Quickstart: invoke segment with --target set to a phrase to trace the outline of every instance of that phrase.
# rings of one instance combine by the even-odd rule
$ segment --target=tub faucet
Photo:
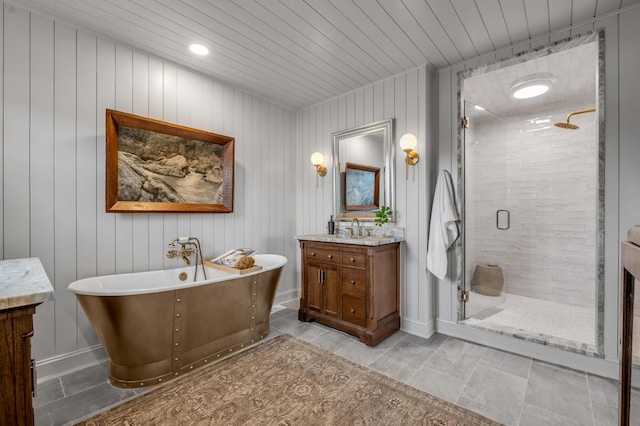
[[[354,217],[352,220],[351,226],[353,227],[355,221],[356,227],[356,237],[359,237],[360,235],[360,224],[359,219]]]
[[[194,252],[196,255],[194,281],[197,281],[198,267],[199,263],[203,272],[204,279],[206,279],[206,272],[204,268],[203,259],[200,241],[195,237],[178,237],[168,244],[170,248],[166,254],[167,258],[172,259],[180,256],[187,266],[191,265],[190,257]],[[176,249],[176,244],[180,245],[180,249]]]

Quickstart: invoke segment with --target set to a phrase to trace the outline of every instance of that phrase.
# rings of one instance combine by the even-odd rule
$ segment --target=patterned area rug
[[[499,424],[471,411],[423,392],[291,336],[282,335],[217,363],[200,369],[153,389],[147,393],[78,424],[85,425],[280,425],[496,425]]]

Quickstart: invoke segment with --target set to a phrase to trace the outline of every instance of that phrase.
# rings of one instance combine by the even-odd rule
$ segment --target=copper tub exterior
[[[117,296],[76,294],[78,300],[103,344],[110,359],[110,381],[112,385],[124,388],[142,387],[160,383],[227,356],[268,336],[270,314],[282,269],[281,267],[245,276],[235,276],[231,279],[191,287],[152,293]]]

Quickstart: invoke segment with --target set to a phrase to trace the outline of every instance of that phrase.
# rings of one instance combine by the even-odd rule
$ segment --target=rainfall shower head
[[[574,130],[579,129],[579,126],[576,125],[568,122],[555,122],[554,125],[561,128]]]
[[[588,110],[583,110],[570,113],[567,117],[565,122],[555,122],[554,125],[561,128],[575,130],[580,128],[576,125],[571,123],[570,122],[571,117],[575,115],[588,113],[595,112],[595,109],[586,109]]]

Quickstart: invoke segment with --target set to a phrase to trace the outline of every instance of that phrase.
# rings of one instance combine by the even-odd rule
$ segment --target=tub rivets
[[[176,328],[175,331],[178,332],[179,332],[179,328]]]
[[[204,360],[204,363],[207,363],[208,360]]]
[[[254,328],[251,328],[251,331],[254,331]]]
[[[251,317],[252,320],[256,319],[254,318],[256,317]]]
[[[176,358],[173,359],[176,361],[178,361],[180,359],[176,357]]]
[[[144,386],[144,382],[143,384],[141,381],[140,386]]]
[[[178,346],[180,344],[177,342],[176,341],[175,346]]]
[[[229,352],[232,352],[233,350],[234,349],[229,349]]]
[[[180,313],[178,313],[177,312],[176,317],[180,317]]]
[[[178,302],[181,302],[181,300],[182,299],[178,298],[177,297],[176,302],[180,303]]]
[[[218,359],[220,356],[220,354],[217,354]]]
[[[177,372],[176,371],[175,376],[178,376],[180,374]]]
[[[254,343],[256,341],[252,339],[252,341],[250,342]]]
[[[251,306],[255,308],[257,306],[255,304]]]
[[[253,296],[256,296],[256,293],[253,293]]]
[[[244,345],[242,344],[240,345],[241,349]]]
[[[158,378],[158,382],[162,382],[162,381],[161,377],[159,380]]]
[[[193,366],[190,366],[190,369],[193,369]]]

